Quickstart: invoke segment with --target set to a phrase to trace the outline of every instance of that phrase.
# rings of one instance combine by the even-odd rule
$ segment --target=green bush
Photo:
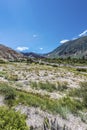
[[[0,130],[29,130],[27,126],[26,125],[26,121],[25,123],[26,116],[24,115],[22,115],[18,112],[16,112],[10,109],[3,107],[5,108],[0,107]]]
[[[7,84],[3,82],[1,83],[0,84],[0,93],[4,94],[5,96],[6,101],[8,99],[15,99],[16,93],[14,89]]]

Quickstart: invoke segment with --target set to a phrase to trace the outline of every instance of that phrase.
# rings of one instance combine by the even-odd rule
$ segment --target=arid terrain
[[[0,130],[87,130],[87,18],[86,14],[87,10],[87,0],[0,0]]]
[[[60,129],[66,128],[64,129],[67,130],[87,130],[87,110],[85,105],[84,104],[82,95],[80,95],[82,90],[81,89],[81,85],[87,84],[87,72],[83,72],[79,71],[78,72],[76,68],[66,67],[55,67],[48,65],[42,65],[33,63],[31,64],[24,63],[18,62],[19,63],[15,62],[16,63],[12,63],[0,64],[0,87],[3,86],[9,86],[16,91],[16,97],[12,102],[10,101],[5,101],[5,94],[3,94],[1,90],[0,95],[0,106],[10,106],[15,111],[19,111],[27,116],[26,121],[27,125],[32,129],[39,130],[43,130],[45,120],[47,120],[47,123],[49,123],[49,130],[51,129],[52,122],[53,120],[54,126],[54,127],[58,127],[59,125]],[[53,129],[57,130],[57,128]]]

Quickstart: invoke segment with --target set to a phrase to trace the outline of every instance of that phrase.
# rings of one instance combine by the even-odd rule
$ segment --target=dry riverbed
[[[36,95],[37,94],[43,96],[47,96],[51,101],[51,99],[57,101],[55,100],[61,99],[66,96],[69,91],[74,88],[79,88],[80,86],[79,87],[80,82],[87,82],[87,73],[85,73],[77,72],[75,68],[61,67],[55,67],[44,65],[35,64],[17,63],[10,63],[8,64],[0,64],[0,82],[5,82],[11,86],[19,90],[21,90],[28,93],[28,92]],[[27,115],[27,119],[26,121],[27,125],[32,126],[37,130],[42,130],[44,119],[47,118],[51,121],[51,120],[55,120],[56,117],[56,123],[57,121],[59,125],[60,123],[60,126],[65,125],[70,129],[73,130],[87,130],[87,124],[80,119],[82,118],[71,113],[68,113],[67,115],[67,119],[63,119],[59,114],[54,114],[50,112],[42,110],[38,106],[38,108],[32,106],[32,107],[25,105],[21,104],[21,101],[17,106],[13,106],[16,111],[21,111],[21,113],[23,113]],[[37,83],[43,83],[42,86],[44,83],[48,83],[53,84],[51,87],[54,85],[56,86],[55,89],[49,89],[48,86],[46,87],[41,86]],[[0,106],[6,105],[4,103],[4,98],[1,94],[0,97]],[[65,86],[65,90],[61,90],[58,85],[60,85],[64,88]],[[40,86],[35,87],[36,83]],[[33,88],[32,86],[33,83]]]

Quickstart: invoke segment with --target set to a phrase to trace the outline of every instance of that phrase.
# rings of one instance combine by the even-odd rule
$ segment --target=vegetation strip
[[[21,91],[23,90],[17,90],[16,88],[16,90],[8,85],[4,83],[0,83],[0,92],[4,94],[5,96],[5,102],[9,105],[7,106],[11,107],[20,103],[22,103],[22,104],[31,106],[35,107],[39,107],[43,110],[46,110],[53,113],[58,113],[64,118],[66,118],[66,116],[68,112],[77,113],[78,111],[83,109],[83,105],[82,105],[83,103],[78,100],[68,97],[70,96],[66,97],[61,98],[63,99],[55,100],[51,99],[45,96],[42,96],[38,94],[34,94]]]

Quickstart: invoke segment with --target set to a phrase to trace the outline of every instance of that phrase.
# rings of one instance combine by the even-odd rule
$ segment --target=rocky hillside
[[[81,37],[77,39],[69,41],[65,43],[58,47],[54,50],[48,54],[47,53],[47,57],[55,58],[60,57],[65,57],[63,58],[67,57],[80,58],[82,58],[84,56],[86,59],[87,57],[87,36],[83,36],[85,37]]]
[[[26,58],[21,54],[13,50],[12,49],[1,44],[0,45],[0,59],[10,61],[21,60]]]
[[[39,58],[45,58],[43,55],[32,52],[28,52],[30,53],[21,53],[24,55],[30,58],[32,58],[39,59],[37,58],[41,59]]]

